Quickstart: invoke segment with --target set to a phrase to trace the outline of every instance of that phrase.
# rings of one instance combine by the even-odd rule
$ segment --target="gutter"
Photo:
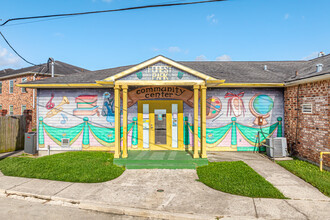
[[[47,76],[51,76],[51,74],[47,73],[31,72],[25,72],[21,73],[10,75],[5,76],[1,77],[0,76],[0,80],[10,78],[21,76],[34,74],[38,74]],[[54,75],[59,77],[62,76],[66,76],[61,74],[60,74],[56,74]]]
[[[94,83],[86,83],[74,84],[70,83],[52,84],[27,84],[23,83],[25,84],[16,84],[17,87],[32,88],[111,88],[114,86],[112,85],[102,85]]]
[[[329,80],[330,78],[330,73],[326,73],[321,75],[315,76],[313,76],[306,78],[294,81],[285,83],[285,85],[286,87],[291,86],[302,84],[309,83],[317,81],[325,80]]]

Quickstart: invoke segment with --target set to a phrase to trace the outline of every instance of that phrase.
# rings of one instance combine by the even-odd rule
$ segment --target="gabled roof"
[[[200,72],[194,69],[188,67],[178,62],[176,62],[172,60],[161,55],[159,55],[132,67],[116,74],[108,77],[103,80],[104,81],[112,81],[117,80],[142,69],[159,62],[161,62],[174,67],[183,71],[185,71],[192,75],[196,76],[204,80],[211,80],[215,78],[209,76],[209,75],[204,74],[202,71]]]
[[[46,63],[36,66],[32,66],[14,70],[15,69],[5,69],[0,71],[0,79],[6,78],[13,77],[16,75],[27,74],[32,74],[36,73],[41,74],[51,74],[51,69],[50,64]],[[63,75],[61,76],[67,75],[84,72],[89,71],[89,70],[79,67],[72,65],[59,61],[55,61],[54,69],[54,73],[57,75]]]
[[[234,84],[282,84],[321,75],[330,75],[330,55],[326,55],[318,58],[306,61],[181,61],[175,62],[181,65],[208,76],[215,79],[224,79],[226,80],[223,86]],[[49,78],[42,80],[25,83],[28,84],[55,84],[96,84],[95,81],[101,81],[105,79],[113,79],[115,75],[122,73],[129,73],[135,70],[137,65],[131,65],[88,72],[84,72],[77,74],[72,74],[62,77]],[[323,72],[316,72],[316,64],[319,63],[323,64]],[[296,76],[296,71],[298,71],[298,76]]]

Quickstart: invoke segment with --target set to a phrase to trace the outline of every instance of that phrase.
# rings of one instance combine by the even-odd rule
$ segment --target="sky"
[[[4,26],[0,27],[1,31],[16,50],[25,58],[35,64],[45,63],[50,56],[57,60],[91,70],[96,70],[126,65],[137,64],[158,55],[162,55],[177,61],[193,61],[197,60],[222,61],[243,61],[298,60],[315,58],[320,51],[330,54],[330,23],[330,0],[227,0],[229,1],[195,5],[157,8],[69,17],[44,21],[34,20],[32,24],[25,21],[11,22]],[[66,13],[112,9],[161,3],[178,2],[174,0],[61,0],[54,1],[33,0],[0,0],[0,18],[2,22],[10,18],[62,13]],[[15,69],[30,66],[16,56],[1,38],[0,40],[0,69],[11,68]],[[194,0],[181,0],[185,2]]]

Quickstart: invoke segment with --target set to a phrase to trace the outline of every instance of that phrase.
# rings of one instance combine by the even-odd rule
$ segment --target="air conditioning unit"
[[[64,147],[69,147],[70,145],[70,139],[68,138],[62,138],[61,141],[61,146]]]
[[[287,142],[286,138],[282,137],[277,137],[275,138],[270,138],[266,139],[266,146],[267,144],[266,152],[269,157],[276,158],[281,157],[285,157],[288,155],[287,148]]]

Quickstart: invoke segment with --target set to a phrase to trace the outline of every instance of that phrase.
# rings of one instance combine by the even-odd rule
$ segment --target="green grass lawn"
[[[282,193],[245,163],[241,161],[236,161],[234,162],[213,162],[206,166],[202,166],[197,168],[197,173],[199,177],[199,181],[214,189],[229,193],[238,195],[251,197],[256,198],[275,198],[284,199],[286,198]]]
[[[289,171],[296,175],[317,188],[323,193],[328,196],[330,196],[330,172],[328,171],[323,170],[322,173],[319,169],[319,167],[308,162],[303,161],[296,159],[289,161],[276,161],[277,163]]]
[[[121,175],[126,170],[113,164],[113,154],[104,152],[85,152],[79,151],[77,152],[69,152],[46,156],[34,159],[35,158],[21,157],[9,157],[0,161],[0,169],[4,175],[44,179],[73,182],[80,182],[89,183],[102,182],[114,179]]]

